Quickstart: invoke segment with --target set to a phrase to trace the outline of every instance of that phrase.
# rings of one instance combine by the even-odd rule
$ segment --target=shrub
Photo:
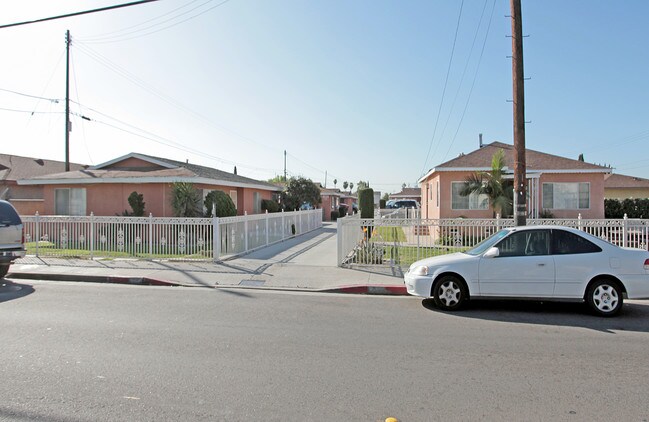
[[[361,214],[361,218],[365,219],[374,217],[374,191],[370,188],[366,188],[358,192],[359,206]]]
[[[339,217],[339,211],[333,210],[335,211],[331,211],[331,216],[330,214],[331,220],[332,221],[336,221]]]
[[[380,209],[385,209],[386,207],[386,202],[388,202],[384,199],[380,199]]]
[[[135,190],[128,196],[128,202],[132,209],[132,215],[138,217],[144,216],[145,212],[145,203],[143,199],[143,194],[138,194]]]
[[[346,216],[349,210],[349,207],[344,206],[340,206],[338,210],[338,216],[341,217],[342,217]]]
[[[546,219],[555,217],[553,213],[549,210],[543,209],[545,210],[540,211],[539,214],[539,218]]]
[[[261,200],[261,209],[264,211],[268,211],[268,213],[272,213],[279,212],[280,208],[279,204],[275,201],[266,199]]]
[[[172,207],[174,212],[174,216],[179,217],[198,217],[202,214],[201,205],[201,193],[196,189],[192,183],[180,182],[175,182],[172,186]]]
[[[237,211],[232,199],[224,191],[215,190],[208,193],[204,201],[204,203],[206,210],[205,217],[213,217],[212,212],[213,205],[215,205],[215,217],[225,217],[237,215]]]

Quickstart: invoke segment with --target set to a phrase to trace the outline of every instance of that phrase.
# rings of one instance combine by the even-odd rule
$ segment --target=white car
[[[513,298],[520,299],[586,302],[595,313],[602,316],[614,316],[622,309],[623,299],[649,299],[649,252],[645,250],[619,247],[577,229],[554,226],[525,226],[508,228],[499,231],[468,251],[423,259],[412,264],[404,278],[408,293],[412,295],[434,298],[435,305],[444,310],[456,310],[469,298],[494,299]]]

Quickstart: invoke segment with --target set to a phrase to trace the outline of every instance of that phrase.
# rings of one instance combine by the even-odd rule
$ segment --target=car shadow
[[[593,315],[584,303],[545,302],[518,300],[497,301],[487,300],[472,300],[466,303],[462,310],[451,312],[443,311],[436,307],[432,299],[423,299],[422,306],[427,310],[465,318],[521,324],[532,324],[584,328],[614,334],[618,331],[640,332],[649,333],[649,302],[625,302],[619,315],[612,318],[606,318]]]
[[[31,294],[35,291],[33,286],[25,284],[14,283],[11,281],[4,278],[0,278],[0,303],[6,302],[11,300],[18,299],[22,298]]]

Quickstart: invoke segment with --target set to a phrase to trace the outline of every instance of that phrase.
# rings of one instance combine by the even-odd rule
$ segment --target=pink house
[[[174,215],[171,205],[172,187],[173,182],[186,182],[191,183],[202,192],[204,198],[211,190],[222,190],[231,197],[239,215],[261,213],[261,200],[270,199],[282,189],[272,184],[203,166],[135,153],[131,153],[99,165],[85,169],[34,177],[16,181],[20,186],[41,186],[43,191],[42,214],[53,215],[89,215],[92,211],[95,215],[108,216],[120,215],[125,210],[131,210],[127,198],[134,191],[143,194],[146,214],[151,213],[157,217],[169,217]]]
[[[527,209],[530,218],[538,217],[542,211],[549,211],[555,218],[576,218],[580,213],[583,219],[604,219],[604,176],[611,172],[610,168],[527,149],[526,154],[527,185],[528,199]],[[492,158],[497,151],[503,149],[505,156],[505,176],[513,178],[513,162],[514,149],[512,145],[497,142],[493,142],[473,151],[441,164],[432,169],[418,181],[421,188],[422,218],[434,219],[463,217],[468,218],[490,218],[494,215],[485,196],[481,195],[460,196],[459,193],[467,176],[477,171],[490,171]]]

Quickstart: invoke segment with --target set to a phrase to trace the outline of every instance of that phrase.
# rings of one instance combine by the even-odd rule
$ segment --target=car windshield
[[[471,249],[464,252],[469,255],[477,256],[483,253],[494,245],[510,233],[509,230],[504,229],[497,232],[484,240]]]

